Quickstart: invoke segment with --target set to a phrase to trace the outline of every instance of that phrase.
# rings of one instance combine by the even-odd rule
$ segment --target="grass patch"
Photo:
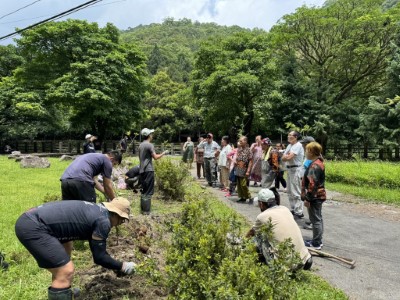
[[[326,187],[329,189],[358,196],[371,201],[390,204],[400,205],[400,181],[398,180],[400,172],[400,164],[396,163],[386,162],[356,161],[347,162],[341,161],[326,161]]]
[[[70,162],[61,162],[56,158],[50,158],[51,167],[47,169],[21,169],[19,164],[2,156],[0,160],[0,167],[3,174],[0,178],[1,187],[0,194],[0,204],[3,212],[0,221],[0,250],[6,254],[6,260],[11,264],[8,272],[0,272],[0,299],[47,299],[47,288],[52,280],[49,272],[38,267],[35,260],[19,242],[14,233],[15,220],[26,210],[47,201],[52,201],[60,198],[61,194],[59,178]],[[304,280],[292,282],[296,287],[298,299],[347,299],[343,292],[333,288],[317,276],[311,273],[304,272]],[[164,251],[167,243],[156,244],[158,240],[170,234],[163,224],[174,222],[173,216],[181,213],[182,203],[174,201],[165,202],[156,194],[152,202],[152,210],[154,215],[165,216],[163,221],[153,226],[154,236],[146,237],[144,241],[155,244],[154,248]],[[86,287],[88,283],[95,284],[99,279],[110,281],[108,276],[102,275],[106,272],[99,267],[93,267],[91,254],[87,247],[83,247],[87,250],[73,251],[72,257],[76,270],[74,286]],[[186,197],[205,197],[209,199],[211,209],[218,218],[225,218],[235,213],[240,222],[242,231],[245,232],[250,226],[245,219],[205,190],[192,180],[188,180],[186,184]],[[131,227],[139,218],[139,194],[134,194],[129,191],[122,190],[117,192],[121,196],[133,198],[132,212],[135,217],[130,223]],[[128,255],[133,248],[132,243],[124,243],[120,241],[120,246],[109,249],[112,255]],[[131,285],[142,286],[143,291],[147,291],[147,282],[136,276],[131,281]],[[113,297],[111,299],[141,299],[140,293],[135,295],[128,293]],[[126,240],[132,237],[133,232],[128,231],[130,227],[121,227],[121,234]],[[158,276],[150,266],[146,274],[149,281]],[[110,245],[115,243],[116,236],[114,228],[110,235]],[[143,297],[147,299],[165,299],[164,295],[151,298],[144,293]],[[140,260],[143,255],[135,250],[135,259]],[[138,226],[146,223],[147,218],[142,218]],[[97,299],[92,294],[83,299]],[[163,226],[163,231],[158,232],[158,228]],[[92,272],[97,272],[95,278]],[[101,197],[97,200],[101,202]]]

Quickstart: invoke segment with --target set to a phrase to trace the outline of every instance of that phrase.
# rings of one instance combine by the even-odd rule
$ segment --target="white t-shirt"
[[[219,155],[218,164],[218,166],[222,167],[226,167],[227,165],[227,155],[232,149],[230,145],[227,145],[223,147]]]
[[[286,166],[292,166],[297,165],[298,167],[302,166],[304,158],[304,149],[301,143],[299,142],[297,142],[297,143],[293,145],[291,144],[288,145],[286,149],[284,155],[288,154],[291,152],[295,154],[295,155],[291,160],[287,161],[286,162]]]

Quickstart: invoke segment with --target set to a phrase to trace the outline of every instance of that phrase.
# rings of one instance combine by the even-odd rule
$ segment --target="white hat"
[[[145,128],[141,130],[141,135],[146,136],[148,136],[156,130],[152,129]]]
[[[92,135],[90,134],[86,134],[85,139],[88,139],[92,137]]]
[[[118,198],[114,198],[111,202],[103,202],[103,205],[110,211],[116,213],[121,217],[127,219],[129,219],[130,209],[130,203],[126,198],[120,197],[116,197]]]
[[[257,201],[264,202],[275,201],[275,194],[269,189],[263,188],[265,189],[261,189],[258,194]]]

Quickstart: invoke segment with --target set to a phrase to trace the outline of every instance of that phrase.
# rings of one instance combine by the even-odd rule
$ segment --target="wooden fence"
[[[325,156],[330,159],[350,159],[354,158],[367,159],[396,160],[400,160],[400,149],[399,147],[392,149],[381,149],[375,146],[373,147],[366,145],[340,144],[342,145],[328,146],[325,152]],[[58,153],[63,154],[67,153],[72,154],[81,154],[83,150],[83,140],[22,140],[9,143],[12,149],[20,151],[23,153]],[[183,143],[169,143],[165,144],[155,144],[156,153],[159,153],[165,150],[169,150],[171,155],[181,155],[182,151]],[[106,141],[101,145],[95,145],[98,152],[106,152],[111,150],[118,149],[119,141],[115,140]],[[128,150],[130,153],[137,154],[139,143],[140,142],[134,141]],[[3,151],[6,145],[3,143],[0,145],[0,149]]]

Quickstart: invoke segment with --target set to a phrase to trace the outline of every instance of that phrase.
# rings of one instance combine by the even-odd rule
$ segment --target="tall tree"
[[[219,41],[211,41],[203,45],[198,53],[193,74],[194,82],[193,91],[198,103],[205,113],[205,127],[221,134],[229,133],[234,136],[240,131],[245,134],[251,133],[253,122],[257,113],[255,109],[257,103],[266,101],[268,93],[273,89],[275,74],[275,65],[271,57],[266,32],[246,32],[237,34]]]

